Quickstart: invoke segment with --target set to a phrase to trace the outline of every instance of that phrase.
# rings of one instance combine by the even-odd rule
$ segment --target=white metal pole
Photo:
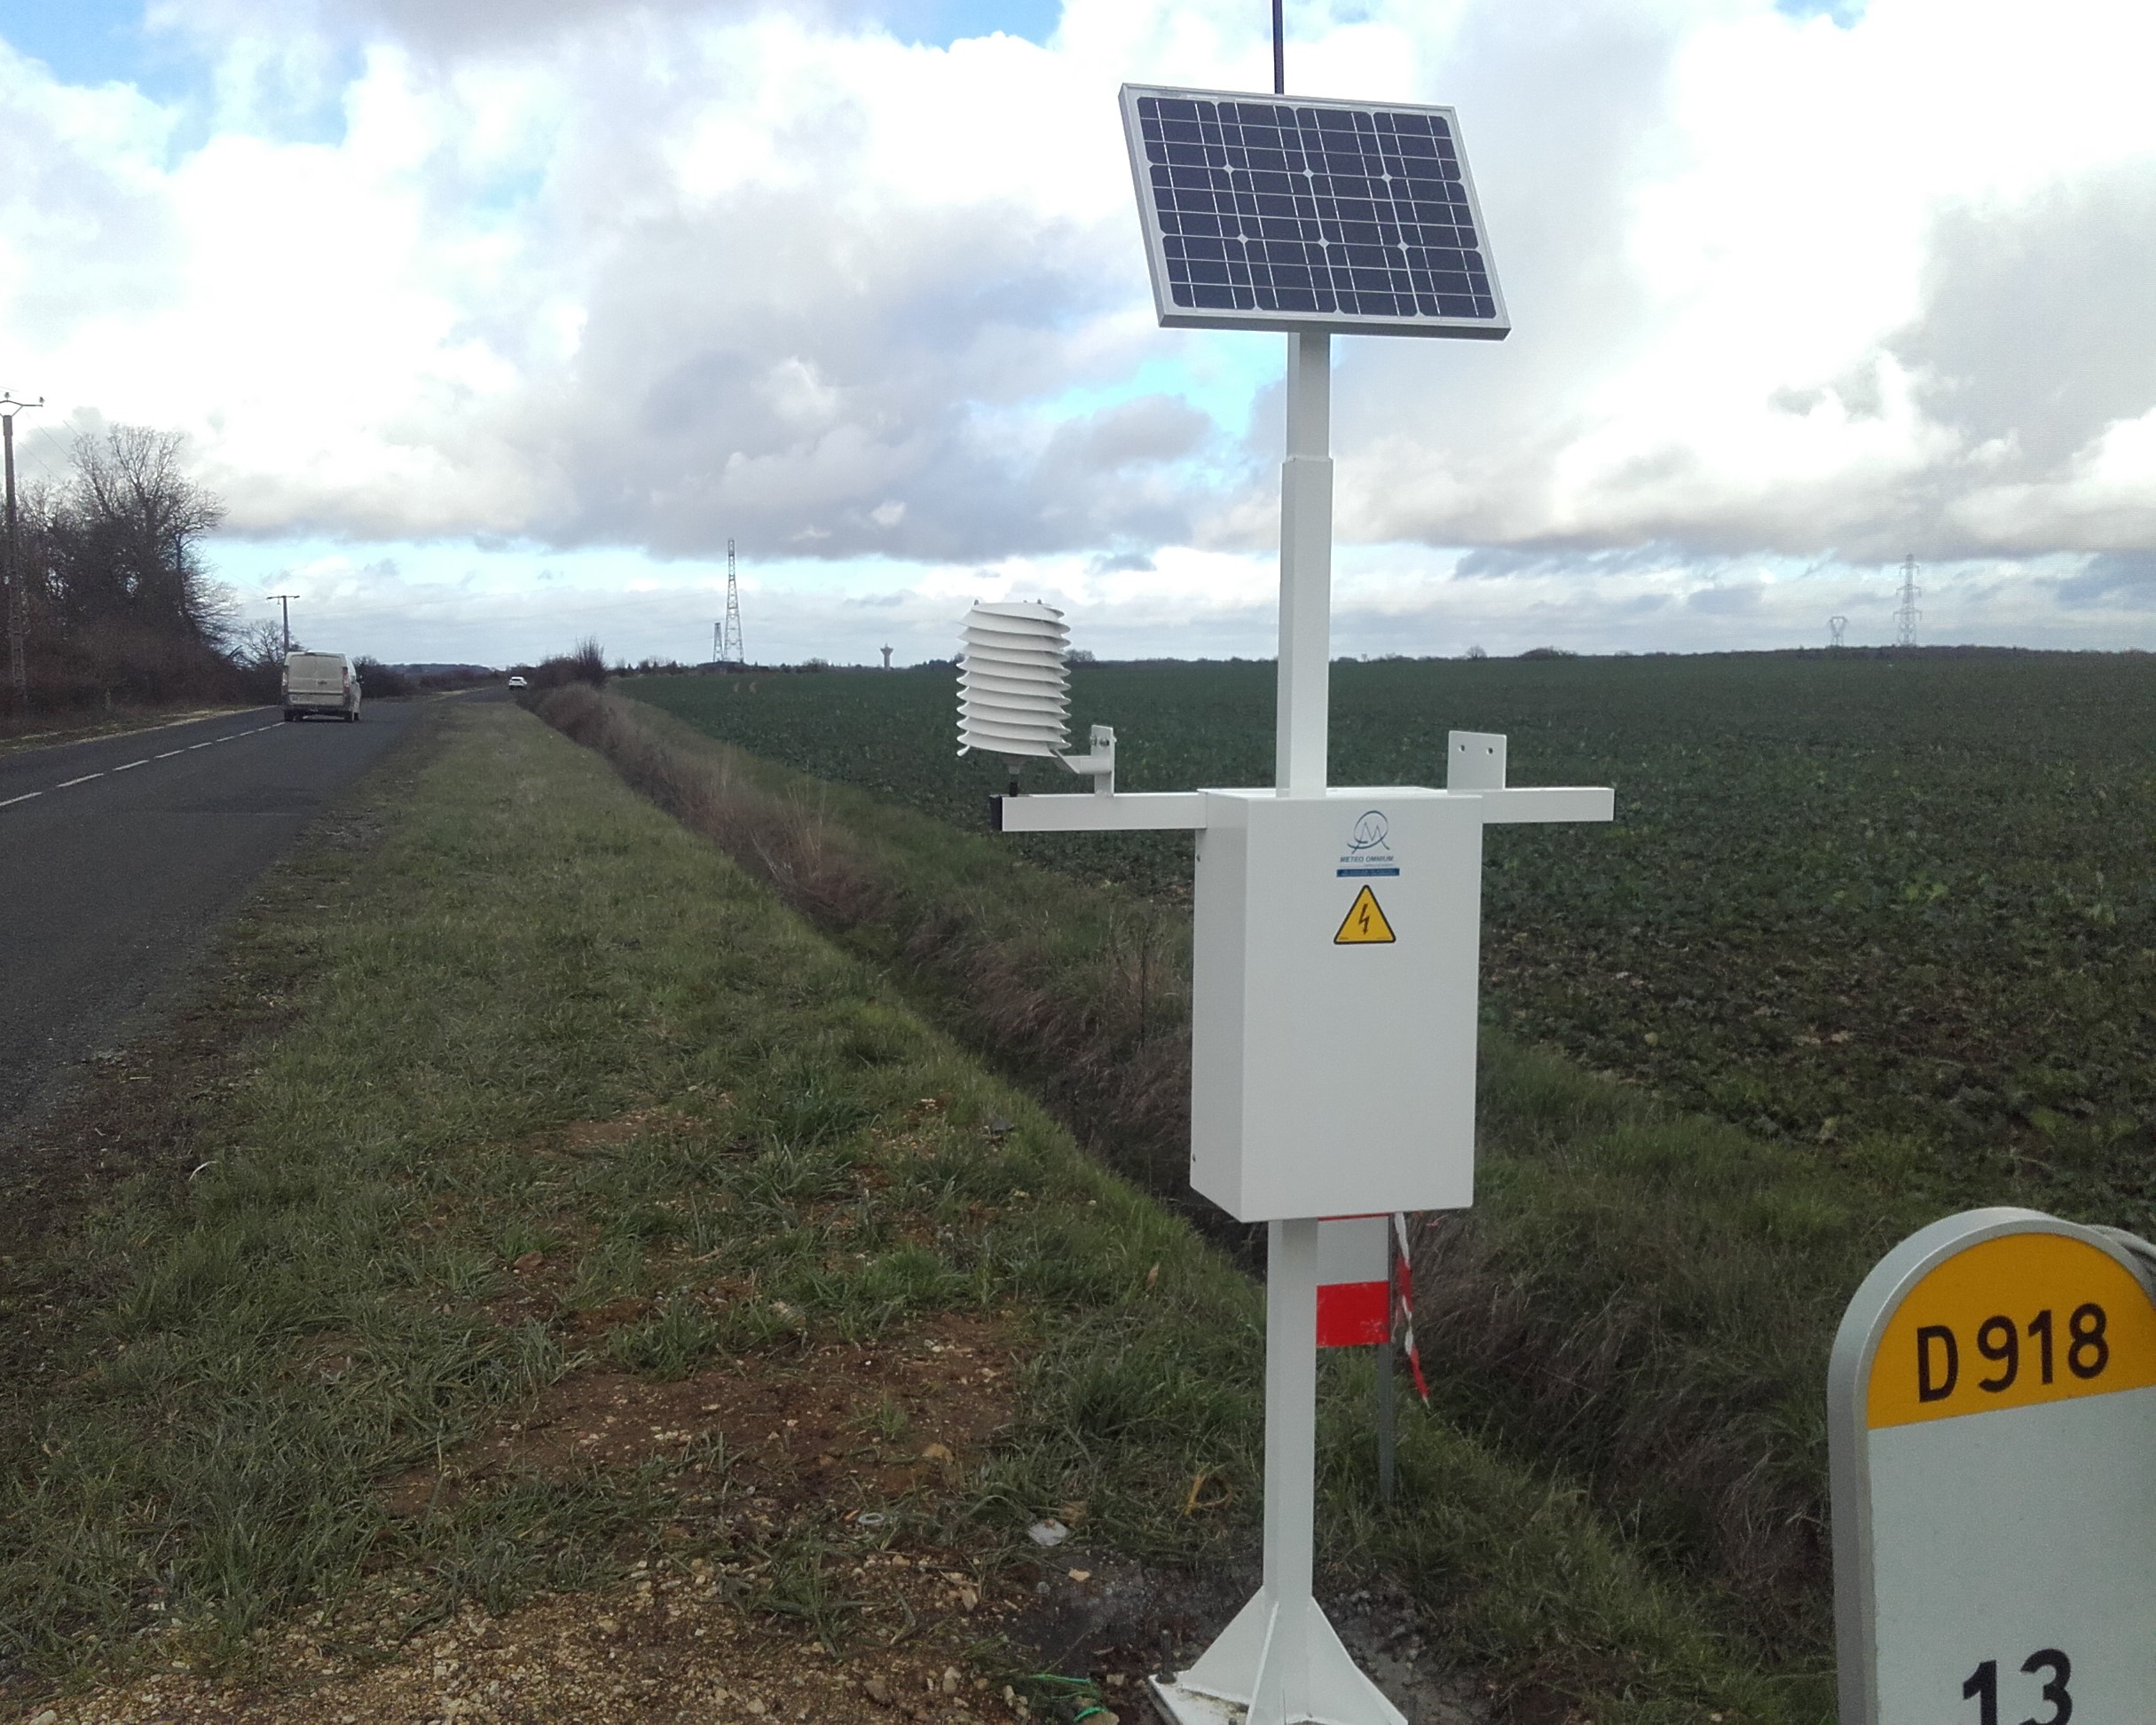
[[[1329,448],[1330,333],[1296,332],[1288,337],[1286,416],[1286,454],[1283,465],[1276,786],[1282,796],[1323,796],[1326,782],[1333,476]]]
[[[1318,1221],[1294,1217],[1269,1223],[1266,1323],[1263,1586],[1199,1659],[1173,1682],[1155,1682],[1153,1696],[1177,1725],[1220,1725],[1216,1699],[1244,1708],[1243,1725],[1406,1725],[1404,1717],[1355,1664],[1313,1598]],[[1289,337],[1283,471],[1276,791],[1282,797],[1320,799],[1326,795],[1333,476],[1329,453],[1330,340],[1327,332],[1297,332]]]
[[[1316,1327],[1318,1223],[1315,1219],[1274,1221],[1269,1225],[1267,1291],[1265,1479],[1263,1580],[1279,1612],[1277,1634],[1300,1638],[1305,1605],[1311,1596],[1314,1556],[1315,1406],[1317,1371]],[[1290,1671],[1302,1667],[1301,1648],[1285,1645],[1280,1663]]]

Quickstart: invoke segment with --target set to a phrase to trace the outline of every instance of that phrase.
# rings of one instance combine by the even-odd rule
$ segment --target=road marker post
[[[2050,1725],[2149,1719],[2156,1708],[2156,1252],[2136,1237],[2014,1208],[1958,1214],[1918,1231],[1887,1255],[1860,1286],[1837,1331],[1829,1371],[1829,1414],[1840,1725]]]

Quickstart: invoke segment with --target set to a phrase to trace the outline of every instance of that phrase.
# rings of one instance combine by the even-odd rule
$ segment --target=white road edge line
[[[185,752],[279,729],[272,725],[187,745],[185,750],[175,750],[129,762],[108,770],[114,774],[148,764],[152,760],[160,760],[173,758]],[[59,783],[54,789],[70,788],[106,775],[104,769]],[[0,801],[1,808],[45,794],[42,791],[25,793]]]

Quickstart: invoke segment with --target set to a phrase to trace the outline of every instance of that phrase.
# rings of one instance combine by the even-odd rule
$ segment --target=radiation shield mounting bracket
[[[1114,796],[1115,752],[1115,734],[1111,727],[1096,725],[1090,728],[1088,753],[1083,756],[1059,754],[1055,757],[1075,776],[1093,779],[1092,794],[1098,797]]]

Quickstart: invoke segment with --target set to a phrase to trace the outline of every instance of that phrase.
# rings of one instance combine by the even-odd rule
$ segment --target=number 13
[[[2041,1697],[2050,1704],[2053,1710],[2048,1718],[2025,1720],[2021,1725],[2066,1725],[2073,1714],[2073,1701],[2067,1689],[2073,1667],[2066,1654],[2056,1649],[2042,1649],[2032,1654],[2020,1666],[2021,1673],[2032,1674],[2042,1669],[2050,1672],[2050,1679],[2042,1687]],[[1999,1725],[1997,1660],[1984,1660],[1962,1685],[1962,1697],[1979,1701],[1979,1725]]]

